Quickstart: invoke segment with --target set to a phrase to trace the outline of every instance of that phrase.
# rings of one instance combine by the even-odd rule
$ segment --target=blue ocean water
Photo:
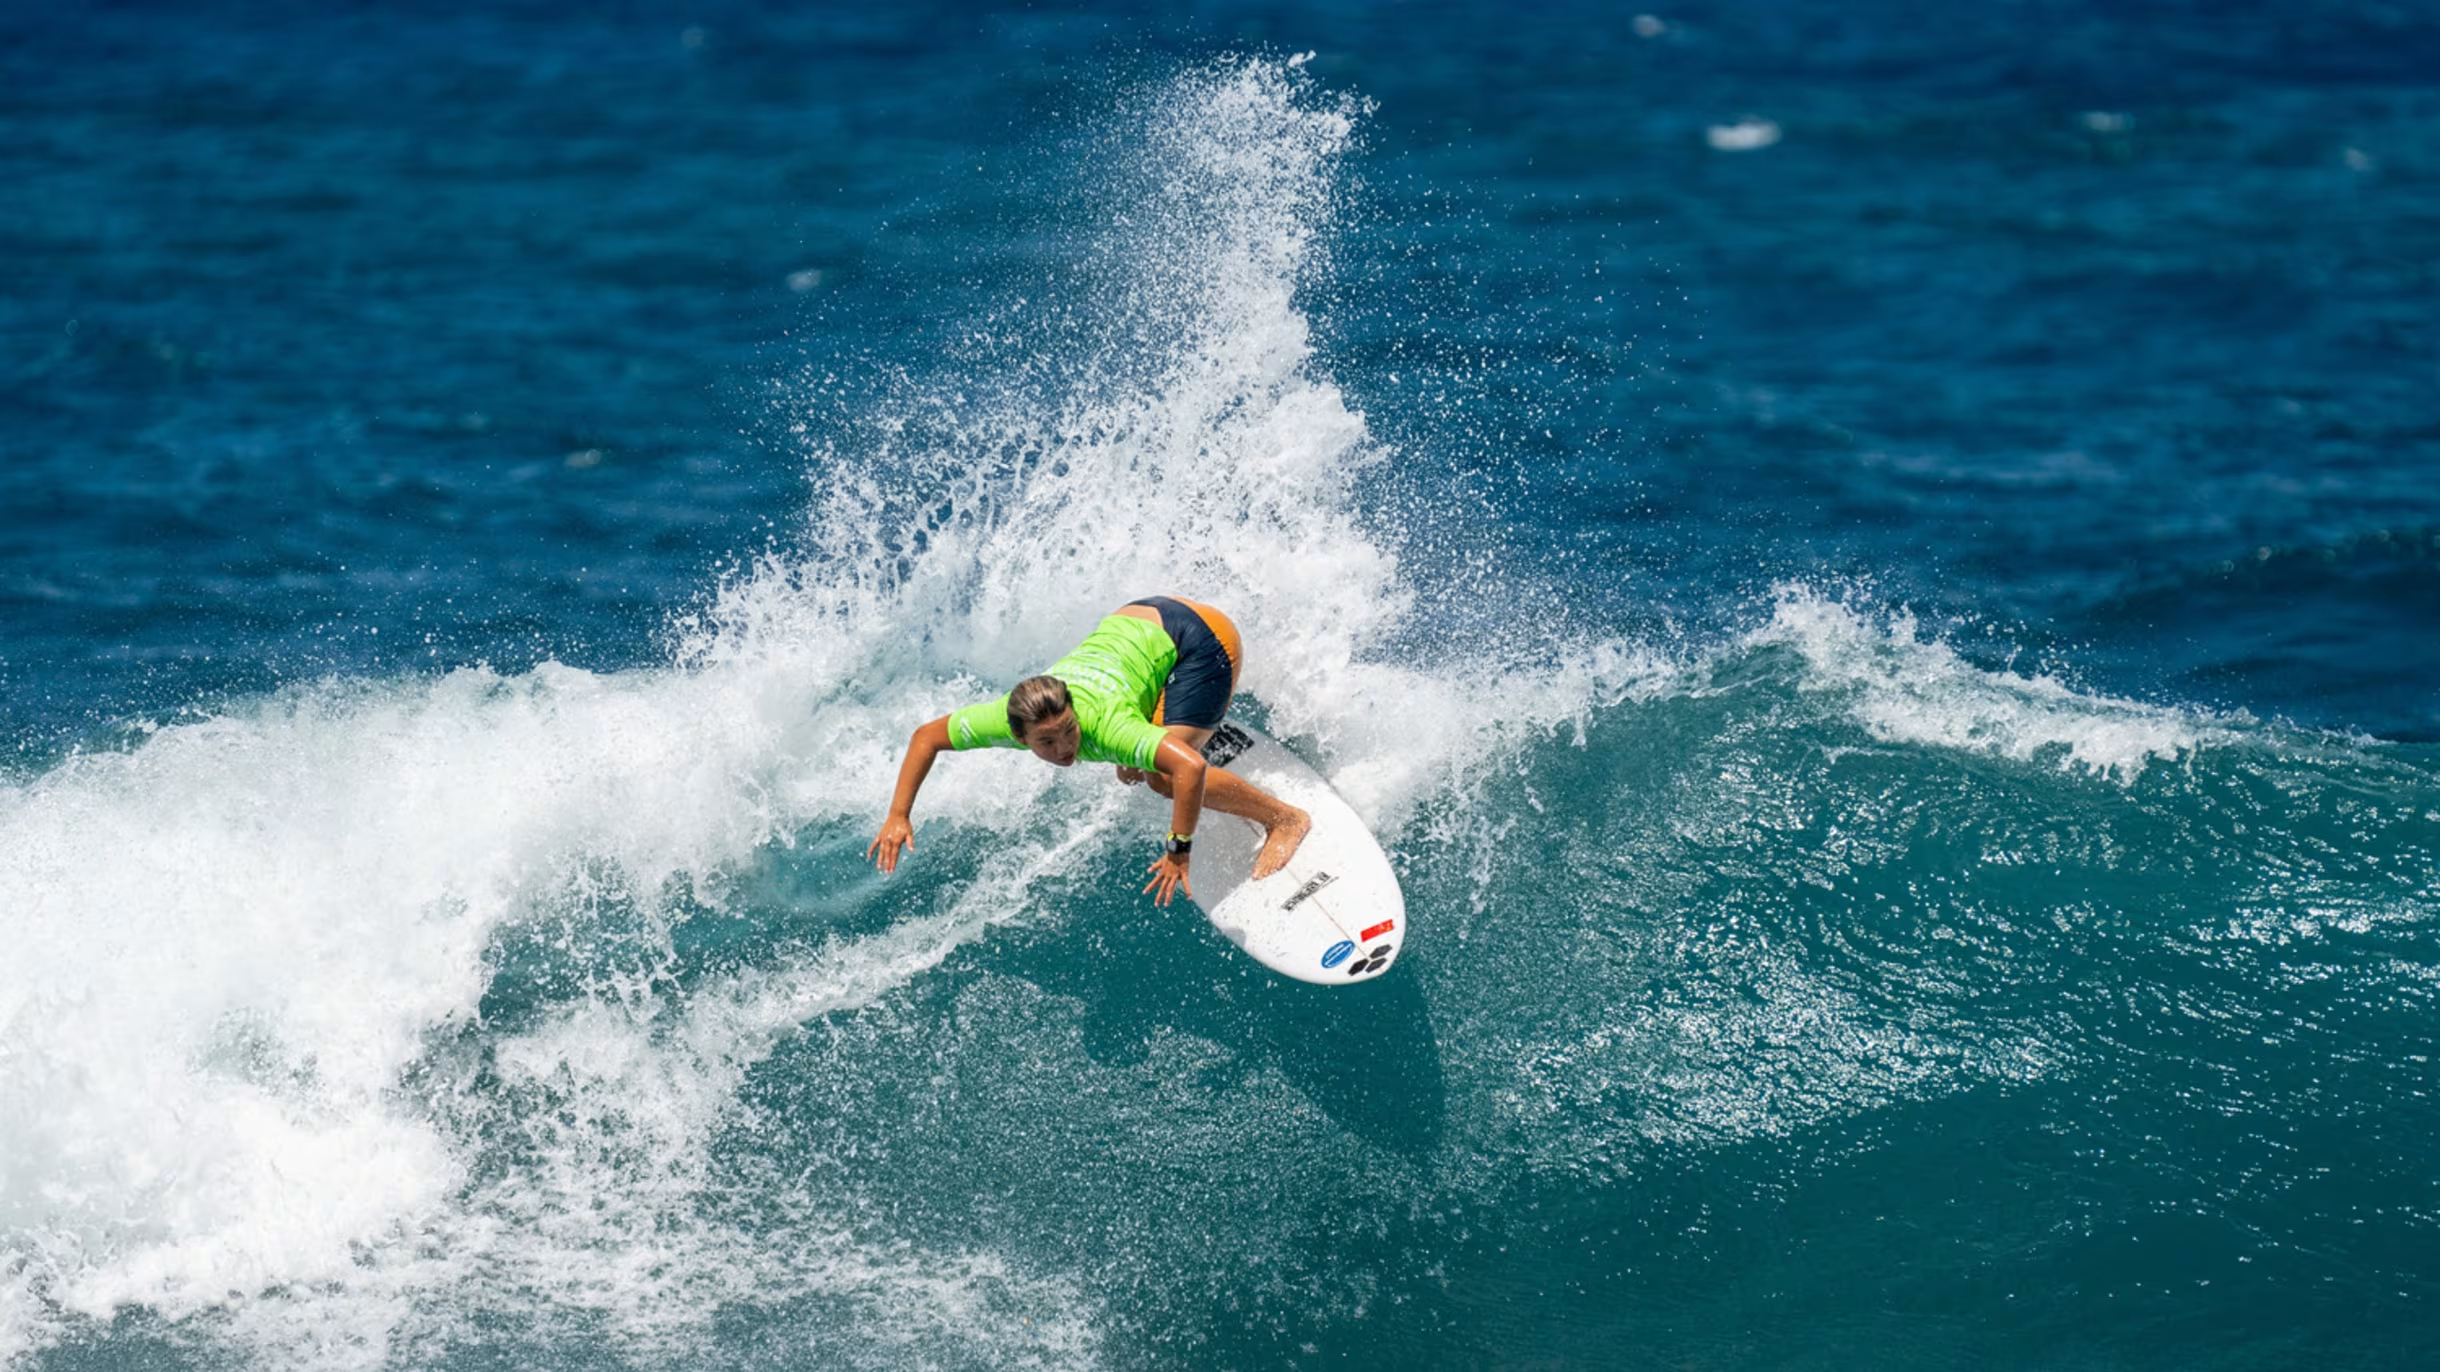
[[[2382,4],[1815,6],[1763,1],[1652,10],[1399,4],[996,7],[85,5],[0,13],[0,1356],[24,1368],[2413,1367],[2440,1347],[2440,480],[2440,14]],[[1111,605],[1156,590],[1219,603],[1248,631],[1245,713],[1311,757],[1371,819],[1406,882],[1414,936],[1391,977],[1335,993],[1281,982],[1134,886],[1162,816],[1103,777],[999,755],[944,761],[923,795],[916,856],[888,881],[862,863],[908,728],[1046,662]]]

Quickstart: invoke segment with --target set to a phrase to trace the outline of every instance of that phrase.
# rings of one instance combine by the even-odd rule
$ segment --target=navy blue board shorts
[[[1158,596],[1129,602],[1158,611],[1164,631],[1177,648],[1177,659],[1153,713],[1152,723],[1214,729],[1222,722],[1230,703],[1242,658],[1242,641],[1235,625],[1217,610],[1196,603]]]

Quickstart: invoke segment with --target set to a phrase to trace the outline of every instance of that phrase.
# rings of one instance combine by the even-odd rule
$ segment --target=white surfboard
[[[1376,977],[1390,966],[1407,935],[1403,895],[1387,857],[1356,813],[1313,769],[1266,736],[1240,725],[1224,723],[1205,744],[1206,759],[1310,813],[1314,825],[1285,870],[1258,882],[1250,878],[1263,831],[1251,821],[1205,808],[1189,866],[1195,901],[1220,932],[1268,968],[1304,982],[1339,986]]]

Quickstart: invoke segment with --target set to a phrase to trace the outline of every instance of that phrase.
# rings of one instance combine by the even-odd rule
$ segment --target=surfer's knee
[[[1156,771],[1145,773],[1144,779],[1146,784],[1156,793],[1164,797],[1174,797],[1174,784],[1168,776]]]

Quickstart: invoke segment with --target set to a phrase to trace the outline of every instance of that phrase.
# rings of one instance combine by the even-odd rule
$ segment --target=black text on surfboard
[[[1336,879],[1332,874],[1324,872],[1316,875],[1302,886],[1279,907],[1284,912],[1294,909]]]

